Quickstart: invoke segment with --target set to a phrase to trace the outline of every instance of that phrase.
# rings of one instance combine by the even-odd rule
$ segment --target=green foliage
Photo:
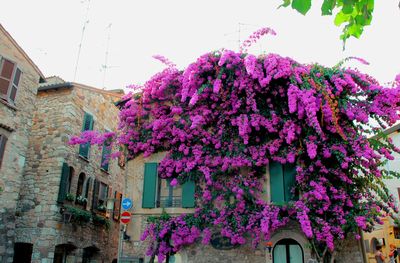
[[[73,194],[69,193],[65,196],[65,200],[70,201],[71,201],[71,202],[75,200],[75,196]]]
[[[334,9],[338,10],[333,23],[337,26],[344,24],[342,35],[339,37],[343,40],[344,44],[346,40],[352,36],[358,38],[362,35],[365,26],[370,25],[372,20],[372,14],[374,10],[374,0],[324,0],[321,9],[321,15],[333,15]],[[310,10],[311,6],[311,0],[283,0],[283,4],[280,6],[286,7],[291,4],[291,7],[296,10],[300,13],[304,15]]]
[[[109,229],[111,224],[109,220],[102,216],[99,216],[95,214],[93,214],[92,219],[94,224],[97,225],[101,225],[106,227],[106,229]]]
[[[105,226],[108,230],[111,224],[109,220],[102,216],[100,216],[96,214],[92,214],[91,212],[75,207],[66,205],[67,206],[64,206],[66,210],[67,211],[72,214],[72,221],[79,224],[88,223],[92,220],[93,224],[98,225]]]
[[[85,210],[70,206],[65,206],[66,210],[72,214],[72,217],[75,222],[81,223],[85,223],[90,222],[92,216],[91,213]]]

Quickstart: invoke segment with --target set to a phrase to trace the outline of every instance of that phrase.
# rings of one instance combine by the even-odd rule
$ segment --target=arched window
[[[80,173],[78,180],[77,190],[76,195],[77,196],[75,197],[82,196],[83,192],[83,186],[85,181],[85,177],[86,177],[84,173]]]
[[[282,239],[274,246],[273,253],[273,263],[304,263],[304,254],[302,248],[299,244],[299,243],[292,239]]]
[[[91,181],[91,180],[90,176],[89,178],[87,178],[85,185],[84,197],[87,198],[89,197],[89,193]]]

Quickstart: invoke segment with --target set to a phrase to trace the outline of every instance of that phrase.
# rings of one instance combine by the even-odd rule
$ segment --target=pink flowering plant
[[[173,185],[182,184],[188,180],[196,181],[196,207],[194,213],[173,217],[166,215],[151,218],[142,239],[149,241],[148,256],[159,256],[159,263],[168,255],[178,252],[182,247],[197,242],[208,244],[212,234],[217,232],[230,240],[233,245],[243,245],[250,239],[255,247],[270,239],[272,233],[292,221],[297,221],[305,235],[310,241],[320,260],[327,255],[332,255],[344,239],[352,236],[358,237],[359,228],[368,232],[382,216],[397,213],[393,198],[382,182],[382,178],[398,176],[382,168],[386,159],[393,159],[392,152],[400,152],[382,132],[399,120],[400,100],[400,87],[383,87],[373,78],[356,70],[339,67],[328,68],[317,64],[302,64],[292,59],[274,54],[256,56],[247,53],[224,50],[204,54],[182,71],[170,66],[146,82],[141,93],[133,94],[121,102],[119,132],[104,135],[114,138],[114,143],[125,145],[130,159],[140,155],[147,157],[157,152],[168,152],[159,165],[159,177],[172,179]],[[300,193],[299,199],[280,206],[264,201],[270,193],[263,191],[267,166],[272,162],[296,165],[296,183],[292,191]],[[72,143],[103,143],[105,139],[94,132],[72,139]],[[254,38],[273,31],[262,30]],[[252,39],[244,45],[244,49],[251,45]]]

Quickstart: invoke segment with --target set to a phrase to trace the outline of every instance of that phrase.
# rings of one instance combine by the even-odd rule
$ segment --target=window
[[[17,91],[22,73],[20,69],[16,67],[15,63],[9,60],[0,57],[0,98],[12,103],[13,104],[15,104],[15,100]]]
[[[74,170],[73,167],[69,167],[69,172],[67,181],[66,190],[67,193],[71,193],[72,179],[74,174]]]
[[[109,165],[111,149],[111,138],[110,138],[106,140],[105,139],[103,146],[102,152],[101,165],[101,169],[105,170],[103,171],[108,171],[109,169]],[[105,133],[110,132],[106,130]]]
[[[125,147],[121,146],[119,148],[120,155],[118,157],[118,165],[122,168],[126,167],[125,166],[126,160]]]
[[[178,186],[172,187],[169,180],[159,178],[157,168],[157,163],[146,163],[144,169],[144,182],[143,187],[142,208],[169,207],[176,207],[193,208],[195,205],[195,183],[192,181],[185,182],[182,186]]]
[[[62,203],[63,203],[68,192],[70,188],[70,178],[72,177],[71,173],[71,169],[68,165],[68,164],[64,162],[62,165],[61,170],[61,175],[59,187],[59,192],[57,202]]]
[[[90,114],[86,112],[84,113],[84,117],[82,131],[89,131],[93,130],[93,122],[94,124],[93,116]],[[90,144],[89,142],[85,144],[81,144],[79,150],[79,155],[84,158],[87,159],[89,158]]]
[[[178,185],[174,187],[170,185],[171,180],[169,179],[164,179],[158,178],[157,198],[156,203],[156,207],[181,207],[182,195],[182,186]]]
[[[106,184],[102,183],[100,183],[99,198],[98,203],[99,205],[103,205],[105,206],[107,201],[108,193],[108,186]]]
[[[8,138],[4,135],[0,134],[0,167],[1,169],[2,162],[4,155],[7,139]]]
[[[302,247],[295,240],[291,239],[281,239],[275,246],[273,250],[273,262],[276,263],[303,263],[304,261],[304,257]]]
[[[81,196],[83,197],[83,188],[85,180],[85,174],[83,173],[81,173],[78,178],[78,183],[77,188],[76,195],[77,199],[80,195]]]
[[[293,192],[296,182],[296,166],[291,164],[286,164],[282,165],[282,164],[276,162],[272,162],[269,167],[270,171],[270,184],[271,200],[274,204],[281,205],[285,204],[290,201],[298,200],[298,193]]]

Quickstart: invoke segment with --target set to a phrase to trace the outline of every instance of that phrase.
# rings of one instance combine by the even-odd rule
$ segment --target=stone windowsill
[[[89,163],[89,159],[85,157],[78,154],[78,156],[80,159],[85,161]]]
[[[7,101],[2,99],[0,99],[0,103],[1,103],[13,110],[16,111],[18,110],[15,106],[11,104]]]

